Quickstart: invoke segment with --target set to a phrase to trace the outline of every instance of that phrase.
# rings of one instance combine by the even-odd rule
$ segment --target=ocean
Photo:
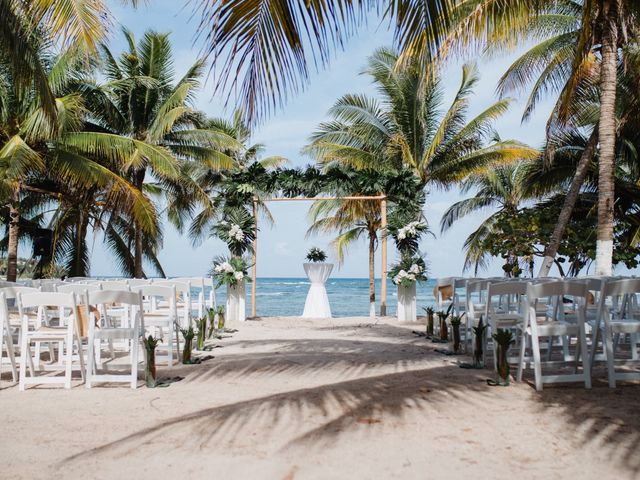
[[[307,278],[257,278],[257,316],[300,316],[303,312],[306,297],[310,284]],[[369,312],[368,289],[368,278],[329,278],[326,286],[333,317],[360,316],[368,316]],[[434,304],[433,289],[435,285],[435,280],[426,281],[417,285],[417,305],[418,315],[423,314],[422,308]],[[397,288],[389,279],[387,289],[387,315],[394,315],[396,311],[397,297]],[[379,313],[381,280],[376,280],[376,312]],[[251,305],[251,284],[247,283],[247,292],[246,311],[250,315]],[[225,297],[225,287],[216,290],[216,299],[219,304],[223,304]]]

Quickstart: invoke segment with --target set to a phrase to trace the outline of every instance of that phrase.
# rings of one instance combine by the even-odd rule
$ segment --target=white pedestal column
[[[416,303],[416,281],[409,287],[397,286],[397,317],[399,321],[413,322],[417,320]]]
[[[234,286],[227,286],[226,311],[226,321],[238,321],[242,322],[246,320],[245,303],[245,282],[241,281]]]
[[[306,318],[331,318],[331,310],[325,286],[325,282],[329,277],[334,264],[322,263],[305,263],[304,266],[305,273],[311,282],[311,285],[305,303],[304,311],[302,316]]]

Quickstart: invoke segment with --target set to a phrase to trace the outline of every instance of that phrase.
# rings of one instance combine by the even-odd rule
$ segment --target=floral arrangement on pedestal
[[[248,273],[251,265],[244,257],[217,257],[214,261],[214,266],[211,275],[213,279],[217,281],[216,289],[217,288],[224,285],[233,287],[244,281],[252,282]]]
[[[422,282],[427,280],[426,271],[426,265],[424,260],[419,256],[404,256],[398,264],[392,266],[389,272],[393,282],[396,286],[409,287],[417,282]]]

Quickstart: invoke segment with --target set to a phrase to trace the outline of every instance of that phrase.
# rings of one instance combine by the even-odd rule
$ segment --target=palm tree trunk
[[[143,233],[141,227],[138,225],[134,225],[134,231],[135,229],[134,238],[134,278],[144,278],[143,263]],[[135,183],[136,188],[141,191],[143,186],[146,171],[143,169],[136,172]]]
[[[376,310],[375,305],[375,258],[376,236],[375,231],[373,232],[369,232],[369,291],[370,311],[369,316],[374,318]]]
[[[612,275],[613,240],[614,212],[614,180],[615,158],[616,124],[616,114],[615,110],[617,77],[617,29],[615,0],[602,0],[602,33],[600,89],[599,141],[600,145],[599,160],[598,199],[598,217],[596,259],[596,275]]]
[[[74,276],[79,277],[88,276],[89,272],[85,270],[83,261],[84,249],[84,241],[86,237],[88,225],[88,219],[85,210],[80,210],[76,224],[75,241],[75,246],[73,264],[70,272],[68,272],[69,276],[74,277]]]
[[[9,225],[7,257],[7,281],[11,282],[15,282],[17,278],[18,242],[19,238],[19,226],[20,212],[18,195],[15,195],[13,200],[10,205],[9,216]]]
[[[538,273],[538,277],[544,277],[548,275],[553,264],[562,239],[576,203],[594,153],[598,140],[597,128],[595,128],[592,133],[582,153],[569,189],[565,197],[564,202],[555,227],[548,244],[545,247],[543,263]]]

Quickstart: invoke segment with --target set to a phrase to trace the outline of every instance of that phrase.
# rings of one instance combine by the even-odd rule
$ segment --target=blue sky
[[[325,119],[327,110],[344,93],[375,93],[369,79],[359,74],[367,57],[378,47],[391,44],[391,35],[386,26],[374,20],[346,45],[345,51],[337,51],[328,69],[313,75],[307,90],[290,100],[286,107],[258,128],[254,141],[266,144],[266,155],[281,155],[290,159],[292,165],[300,167],[312,160],[299,154],[316,125]],[[331,236],[306,239],[308,202],[278,202],[270,206],[276,223],[272,228],[262,220],[259,236],[258,276],[303,276],[302,262],[308,248],[315,245],[329,250]],[[180,76],[197,58],[202,44],[194,41],[198,17],[191,18],[191,10],[180,2],[154,1],[136,10],[124,6],[119,2],[111,2],[111,8],[117,23],[113,26],[110,43],[113,52],[120,52],[125,46],[119,30],[121,24],[132,30],[138,39],[148,28],[170,33],[174,49],[176,75]],[[431,277],[461,274],[464,256],[462,246],[464,240],[489,212],[468,217],[443,235],[438,234],[441,215],[452,203],[462,198],[456,190],[444,192],[435,190],[429,193],[425,214],[437,238],[424,239],[421,248],[430,266]],[[168,275],[200,275],[208,272],[213,257],[226,253],[224,244],[211,238],[197,248],[192,247],[190,240],[167,226],[160,259]],[[520,119],[525,98],[516,100],[509,112],[497,122],[496,127],[502,138],[516,139],[538,147],[544,138],[544,126],[551,102],[543,102],[531,120],[522,126]],[[496,100],[495,89],[499,77],[519,52],[497,59],[469,58],[478,63],[481,78],[472,101],[470,115],[475,115]],[[344,264],[334,275],[342,277],[364,277],[368,274],[365,242],[352,247]],[[99,237],[92,239],[92,275],[117,275],[118,271]],[[197,107],[211,116],[230,116],[230,110],[224,111],[222,98],[214,97],[212,82],[207,82],[197,98]],[[461,63],[449,64],[443,72],[445,92],[449,101],[460,82]],[[496,262],[488,273],[500,274],[501,270]],[[388,257],[392,263],[396,256],[391,244]]]

